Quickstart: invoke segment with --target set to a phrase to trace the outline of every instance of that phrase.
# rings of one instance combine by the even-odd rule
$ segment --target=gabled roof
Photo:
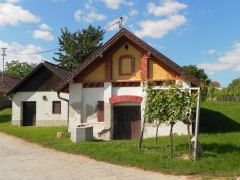
[[[41,63],[28,74],[20,81],[5,94],[8,95],[9,95],[17,91],[18,88],[32,76],[36,73],[37,73],[38,70],[44,66],[45,67],[55,75],[61,79],[65,78],[70,72],[70,71],[64,68],[59,66],[46,61],[42,61]]]
[[[0,81],[0,93],[6,93],[8,91],[21,80],[21,78],[13,75],[6,74],[2,74],[0,73],[1,76],[0,77],[1,78]],[[3,75],[3,80],[2,78]]]
[[[169,68],[176,72],[177,73],[183,78],[188,80],[193,84],[196,86],[200,86],[200,80],[192,75],[190,74],[181,67],[167,57],[162,54],[158,51],[130,32],[127,29],[123,28],[109,40],[101,47],[99,48],[82,63],[71,73],[64,79],[59,82],[54,88],[55,91],[62,91],[68,84],[71,79],[75,77],[79,74],[85,69],[89,66],[100,57],[109,49],[116,43],[123,38],[126,38],[140,47],[153,57],[154,57]]]

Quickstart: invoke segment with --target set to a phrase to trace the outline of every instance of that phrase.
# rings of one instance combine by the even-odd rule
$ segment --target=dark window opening
[[[104,101],[98,101],[97,104],[97,121],[100,122],[104,122]]]
[[[52,109],[52,113],[55,114],[61,114],[61,101],[53,101]]]

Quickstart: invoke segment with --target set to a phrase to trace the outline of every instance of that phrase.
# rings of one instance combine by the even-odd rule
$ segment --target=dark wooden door
[[[113,138],[116,139],[135,139],[139,138],[140,133],[141,129],[141,115],[140,106],[115,106],[114,109],[114,121]]]
[[[35,122],[36,118],[36,102],[30,101],[28,102],[23,102],[23,124],[21,125],[26,126],[33,126]]]

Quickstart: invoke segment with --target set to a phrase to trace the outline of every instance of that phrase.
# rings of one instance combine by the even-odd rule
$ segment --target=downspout
[[[10,101],[14,100],[9,96],[4,94],[4,96],[8,96],[7,97]]]
[[[69,130],[69,100],[60,96],[60,93],[62,92],[57,92],[58,98],[66,102],[67,102],[68,106],[67,107],[67,130]]]

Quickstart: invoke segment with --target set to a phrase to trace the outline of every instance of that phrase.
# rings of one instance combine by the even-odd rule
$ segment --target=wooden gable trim
[[[113,47],[120,43],[125,41],[126,43],[126,39],[127,39],[133,43],[140,47],[146,52],[150,52],[152,56],[159,60],[160,61],[168,67],[169,67],[178,74],[185,78],[197,86],[200,86],[200,80],[187,72],[181,67],[165,56],[156,50],[139,38],[127,30],[123,28],[106,43],[101,47],[98,49],[80,65],[71,73],[63,80],[61,81],[56,85],[54,89],[57,91],[61,91],[63,87],[65,87],[69,82],[72,78],[74,78],[80,74],[86,67],[90,66],[93,62],[98,60],[102,55],[106,55],[108,50],[109,53]]]

